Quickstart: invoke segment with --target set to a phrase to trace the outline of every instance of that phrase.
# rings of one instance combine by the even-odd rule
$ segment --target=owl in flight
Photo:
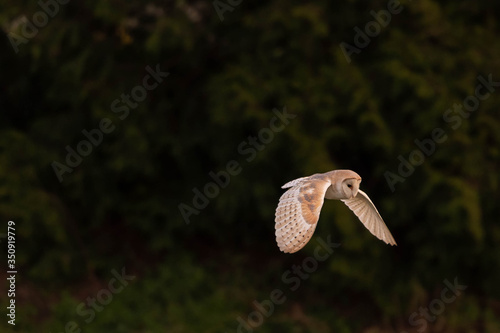
[[[358,174],[350,170],[335,170],[329,172],[296,179],[285,184],[282,188],[289,188],[280,198],[275,214],[276,239],[280,250],[286,253],[292,253],[296,252],[305,246],[312,236],[319,218],[321,209],[325,198],[343,201],[354,213],[371,233],[384,242],[391,245],[397,245],[394,239],[376,208],[367,195],[359,189],[361,178]]]

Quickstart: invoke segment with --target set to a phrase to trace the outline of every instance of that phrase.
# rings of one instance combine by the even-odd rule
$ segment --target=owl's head
[[[341,190],[346,198],[352,198],[356,196],[358,192],[360,183],[361,182],[361,178],[348,178],[344,180],[343,180],[341,184]]]

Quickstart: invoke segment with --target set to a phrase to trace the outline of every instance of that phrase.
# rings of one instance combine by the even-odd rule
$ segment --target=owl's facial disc
[[[359,180],[354,178],[352,178],[344,180],[343,185],[343,191],[347,198],[352,198],[356,196],[359,189]]]

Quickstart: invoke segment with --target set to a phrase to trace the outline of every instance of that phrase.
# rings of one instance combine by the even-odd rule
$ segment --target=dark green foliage
[[[388,1],[294,2],[279,0],[259,3],[243,1],[220,19],[211,1],[172,1],[166,2],[117,1],[67,2],[26,43],[13,47],[8,36],[23,36],[23,15],[30,21],[41,8],[37,1],[5,1],[0,7],[1,37],[0,70],[0,221],[16,221],[17,305],[16,330],[24,332],[62,332],[72,320],[85,332],[235,332],[242,318],[257,310],[253,301],[268,300],[273,289],[284,290],[286,299],[254,332],[372,332],[413,331],[421,327],[408,321],[411,314],[441,298],[445,280],[467,284],[467,289],[426,327],[431,332],[500,332],[499,246],[500,86],[480,89],[489,96],[471,113],[446,113],[475,93],[480,77],[500,81],[499,5],[487,1],[467,2],[405,1],[401,11],[348,62],[339,44],[343,42],[354,45],[355,31],[374,19],[370,12],[387,9]],[[355,170],[363,177],[362,188],[371,196],[400,246],[392,248],[372,237],[343,203],[326,201],[315,236],[328,238],[342,245],[293,291],[282,275],[314,254],[316,241],[294,255],[280,254],[274,239],[274,211],[285,181],[338,168]],[[135,277],[89,324],[75,311],[80,303],[108,288],[114,271],[123,268]],[[201,191],[213,180],[211,173],[227,173],[230,160],[239,166],[227,185],[186,223],[179,209],[180,203],[193,207],[194,188]],[[66,165],[67,146],[76,150],[88,131],[100,129],[105,118],[111,128],[71,172],[63,174],[61,183],[53,169],[53,161]],[[129,95],[155,69],[170,73],[140,102],[117,111],[115,100],[123,107],[122,94]],[[387,183],[387,172],[397,175],[401,159],[412,160],[419,148],[416,142],[433,142],[433,152],[401,182]],[[266,137],[277,111],[296,116],[257,148],[251,146],[252,137]],[[431,140],[437,127],[446,137],[437,143]],[[4,318],[0,323],[3,332],[15,332]],[[3,288],[0,305],[5,308],[9,302]]]

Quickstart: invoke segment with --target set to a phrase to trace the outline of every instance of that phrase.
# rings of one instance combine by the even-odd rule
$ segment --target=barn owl
[[[296,252],[305,246],[312,236],[319,218],[321,209],[325,198],[343,201],[354,213],[371,233],[384,242],[391,245],[397,245],[394,239],[376,208],[367,195],[359,189],[361,178],[358,174],[350,170],[335,170],[329,172],[296,179],[285,184],[281,188],[289,188],[280,198],[275,214],[276,239],[280,250],[286,253],[292,253]]]

